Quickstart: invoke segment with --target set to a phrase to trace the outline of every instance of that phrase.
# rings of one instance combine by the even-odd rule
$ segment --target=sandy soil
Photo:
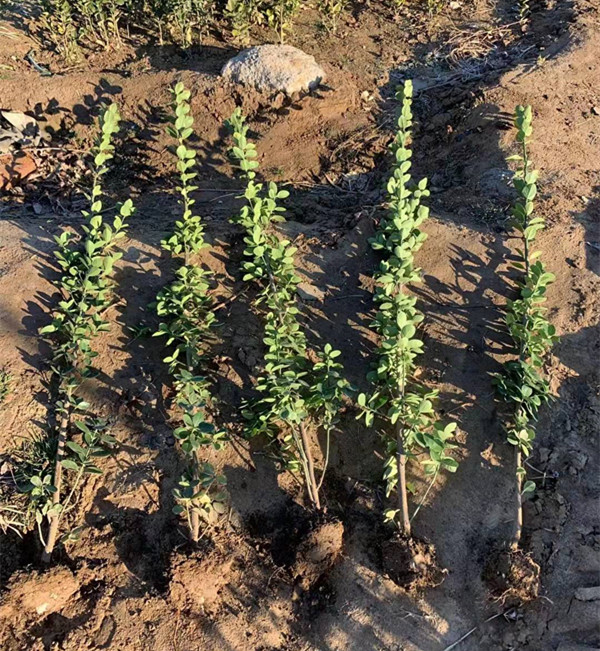
[[[600,226],[600,32],[597,2],[536,3],[529,32],[497,27],[512,22],[510,4],[468,3],[431,21],[415,9],[396,22],[380,2],[359,2],[338,36],[316,36],[310,19],[300,26],[292,42],[318,57],[329,75],[325,89],[295,102],[270,102],[223,84],[217,73],[234,49],[220,40],[183,56],[173,49],[128,45],[122,53],[95,53],[79,68],[41,79],[22,59],[32,44],[26,36],[0,43],[0,107],[30,112],[43,122],[55,149],[36,153],[40,172],[0,202],[0,355],[15,380],[13,392],[0,407],[0,454],[44,425],[50,405],[44,388],[48,352],[35,333],[47,321],[52,289],[48,258],[56,232],[81,222],[81,151],[91,139],[93,116],[107,100],[119,101],[126,123],[118,144],[117,170],[110,176],[110,193],[119,200],[131,193],[137,207],[117,275],[119,300],[110,312],[113,329],[99,340],[98,376],[83,387],[95,410],[111,418],[121,447],[99,480],[87,486],[77,513],[86,525],[80,540],[62,547],[51,570],[40,571],[35,537],[0,536],[0,633],[5,651],[103,649],[115,651],[443,651],[476,626],[456,648],[462,651],[583,651],[599,647],[598,604],[580,589],[600,584],[598,498]],[[323,490],[330,520],[317,523],[306,514],[296,483],[277,471],[259,447],[240,439],[214,459],[227,475],[232,513],[195,550],[190,548],[170,507],[179,464],[169,423],[172,392],[156,340],[132,337],[130,327],[157,324],[148,305],[173,272],[159,246],[175,215],[168,139],[163,130],[171,83],[180,79],[190,87],[202,166],[197,199],[211,245],[203,259],[219,276],[221,339],[213,354],[224,425],[240,434],[239,403],[251,394],[262,354],[260,318],[252,313],[238,269],[242,252],[240,231],[227,220],[235,212],[239,187],[226,160],[223,121],[240,101],[248,114],[265,178],[291,184],[285,232],[299,244],[298,267],[316,300],[303,300],[310,342],[329,341],[340,350],[350,381],[361,388],[375,348],[369,329],[371,275],[377,261],[367,242],[379,214],[394,109],[390,89],[408,74],[416,80],[415,169],[432,183],[430,237],[417,258],[426,278],[417,292],[425,315],[423,379],[441,391],[440,409],[459,422],[460,470],[435,486],[415,523],[415,534],[435,545],[439,564],[448,571],[442,584],[414,595],[403,590],[383,574],[379,445],[349,406],[333,442],[331,470]],[[538,210],[549,222],[539,241],[547,266],[558,277],[549,294],[550,317],[561,337],[549,365],[556,400],[543,410],[531,466],[539,487],[525,510],[524,547],[541,566],[542,596],[526,606],[495,602],[481,576],[487,557],[510,530],[512,470],[490,379],[508,351],[502,324],[503,306],[511,291],[510,255],[516,246],[506,222],[513,195],[505,157],[514,152],[511,114],[518,103],[533,104],[535,130],[532,157],[541,174]],[[38,59],[60,73],[60,62],[49,54]],[[20,20],[4,11],[5,27],[17,30]],[[414,477],[420,496],[426,487],[423,477]]]

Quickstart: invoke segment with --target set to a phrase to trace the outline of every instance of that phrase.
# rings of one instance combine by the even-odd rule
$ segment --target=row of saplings
[[[234,141],[230,154],[245,182],[244,205],[234,220],[245,232],[243,279],[256,285],[255,304],[264,321],[264,363],[255,388],[258,398],[244,406],[248,438],[262,434],[281,466],[302,480],[311,510],[322,511],[321,490],[329,456],[329,442],[344,400],[354,400],[367,427],[376,427],[384,442],[383,478],[388,506],[383,514],[393,534],[385,548],[396,549],[395,562],[389,562],[389,574],[399,582],[414,584],[427,569],[414,560],[426,557],[423,544],[412,537],[409,503],[408,462],[421,464],[433,484],[441,471],[456,471],[458,462],[450,455],[457,423],[441,423],[434,408],[438,392],[415,381],[415,358],[424,351],[418,328],[424,318],[408,288],[422,277],[413,257],[427,238],[421,228],[429,213],[421,201],[429,195],[426,179],[413,183],[411,176],[412,83],[408,80],[397,94],[401,107],[392,149],[393,169],[387,184],[387,211],[370,243],[382,257],[375,273],[375,312],[373,326],[379,341],[376,363],[368,376],[370,392],[356,395],[345,378],[339,355],[329,343],[309,354],[299,312],[293,243],[278,236],[273,225],[283,220],[281,203],[289,192],[256,181],[256,152],[240,109],[227,122]],[[57,237],[56,259],[62,270],[52,322],[40,331],[51,343],[55,418],[46,435],[15,451],[14,491],[1,510],[2,524],[19,532],[37,528],[43,548],[43,560],[48,563],[58,542],[78,534],[72,515],[86,475],[102,473],[96,462],[116,447],[106,422],[95,417],[78,392],[83,380],[93,372],[94,338],[109,326],[104,315],[113,297],[112,269],[121,256],[118,246],[134,208],[127,200],[108,224],[102,199],[102,178],[113,155],[112,139],[120,123],[116,104],[104,111],[91,165],[93,180],[89,206],[80,238],[67,230]],[[174,433],[184,469],[174,493],[175,510],[186,523],[191,541],[197,541],[227,508],[226,478],[207,459],[228,443],[228,435],[212,420],[214,379],[208,375],[206,354],[215,335],[214,276],[198,263],[198,254],[205,244],[202,219],[194,213],[195,151],[186,144],[193,133],[188,91],[179,83],[172,90],[174,114],[170,126],[179,177],[180,214],[171,235],[161,244],[178,265],[174,280],[157,294],[156,307],[161,322],[155,335],[163,338],[168,353],[164,360],[172,377],[179,424]],[[553,279],[531,247],[545,220],[534,215],[537,173],[531,169],[527,147],[532,131],[531,107],[517,107],[515,121],[520,149],[514,184],[519,197],[513,209],[513,224],[522,243],[518,261],[512,263],[518,274],[516,297],[507,303],[506,324],[514,344],[514,356],[494,379],[500,397],[507,403],[506,434],[515,452],[515,522],[513,538],[494,559],[506,580],[505,589],[518,579],[521,597],[537,595],[540,568],[520,549],[523,496],[536,488],[526,477],[525,460],[531,452],[538,409],[551,395],[543,372],[544,357],[557,337],[543,306],[547,287]],[[318,468],[312,435],[322,431],[326,446]]]

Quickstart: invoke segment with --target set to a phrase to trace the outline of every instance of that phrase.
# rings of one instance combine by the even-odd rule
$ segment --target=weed
[[[327,344],[317,356],[318,360],[314,365],[308,360],[306,337],[301,327],[297,302],[297,286],[300,281],[294,266],[295,248],[289,240],[280,240],[272,229],[272,224],[284,221],[282,214],[285,210],[277,203],[290,195],[286,190],[280,190],[275,183],[264,184],[255,182],[257,165],[255,145],[248,141],[244,115],[238,107],[228,122],[234,143],[231,153],[247,182],[244,196],[246,203],[234,221],[245,229],[244,280],[255,282],[260,287],[255,305],[263,307],[264,321],[265,366],[255,388],[262,396],[244,411],[250,423],[249,435],[265,434],[277,448],[280,462],[292,472],[302,472],[310,501],[318,510],[321,506],[320,491],[328,460],[327,449],[321,477],[318,481],[307,428],[309,422],[326,431],[328,438],[336,422],[344,394],[350,388],[342,373],[342,366],[336,360],[340,353]]]
[[[519,260],[511,266],[523,275],[518,284],[519,298],[507,302],[506,323],[518,357],[506,363],[504,371],[494,377],[498,393],[514,410],[506,428],[508,442],[515,447],[515,460],[517,507],[515,531],[511,546],[516,549],[520,543],[523,520],[523,496],[536,490],[534,482],[527,479],[523,459],[530,455],[535,435],[535,423],[540,407],[551,399],[550,388],[543,370],[545,356],[558,339],[554,327],[547,320],[544,305],[548,286],[554,281],[554,275],[546,271],[540,258],[540,251],[531,251],[537,235],[545,226],[544,217],[534,216],[534,201],[537,191],[538,171],[532,170],[528,152],[528,146],[532,133],[532,107],[518,106],[515,113],[516,139],[520,147],[520,153],[508,159],[520,163],[513,182],[519,196],[512,213],[514,227],[521,239],[523,248],[518,250]]]
[[[211,381],[198,370],[207,362],[206,352],[213,339],[212,331],[215,325],[214,302],[209,293],[211,274],[196,264],[193,258],[206,246],[201,218],[193,213],[194,201],[190,194],[198,188],[192,184],[195,178],[195,151],[187,146],[187,142],[192,133],[193,120],[189,103],[190,92],[179,82],[172,90],[175,113],[168,133],[178,142],[175,151],[180,184],[178,188],[182,213],[171,236],[161,244],[173,257],[183,257],[183,262],[176,272],[176,279],[159,293],[156,307],[158,315],[163,319],[155,336],[166,336],[171,352],[164,360],[169,366],[176,390],[176,403],[182,414],[182,424],[173,431],[187,465],[174,493],[176,502],[175,513],[185,515],[193,542],[199,540],[201,520],[212,522],[225,508],[225,477],[217,473],[211,463],[202,463],[199,458],[201,448],[222,449],[226,442],[226,434],[207,419],[207,412],[212,401],[210,391]]]
[[[122,46],[120,21],[124,14],[124,9],[127,9],[125,0],[73,0],[82,21],[82,36],[107,50],[114,46],[118,48]]]
[[[369,394],[358,395],[358,403],[367,426],[372,426],[376,419],[384,424],[381,431],[385,444],[384,478],[387,498],[396,490],[398,508],[386,510],[385,520],[396,523],[405,536],[411,536],[411,520],[408,509],[408,486],[406,476],[406,466],[409,459],[415,460],[419,454],[425,453],[426,457],[422,462],[428,475],[435,479],[441,470],[455,471],[458,463],[446,453],[455,446],[449,443],[456,428],[456,423],[444,425],[436,418],[433,402],[439,393],[420,385],[413,379],[416,356],[423,352],[423,343],[417,336],[417,328],[424,318],[416,307],[416,298],[406,293],[406,285],[420,281],[420,270],[414,266],[414,255],[421,247],[427,236],[418,228],[428,217],[428,208],[421,204],[421,199],[429,195],[426,178],[414,185],[409,174],[412,152],[409,145],[412,123],[412,83],[408,80],[396,95],[402,106],[398,122],[398,131],[392,147],[395,162],[392,175],[388,182],[388,216],[383,219],[375,236],[371,240],[372,248],[385,254],[375,278],[377,285],[374,299],[379,308],[373,326],[380,337],[378,365],[367,377],[374,387]]]
[[[525,31],[529,22],[531,13],[529,0],[518,0],[518,12],[520,25],[522,30]]]
[[[173,39],[183,48],[189,48],[196,42],[201,42],[208,30],[213,19],[214,4],[212,0],[171,0],[168,4],[166,15],[166,21],[169,26]]]
[[[13,379],[11,373],[4,369],[0,369],[0,404],[4,402],[12,390],[12,385]]]

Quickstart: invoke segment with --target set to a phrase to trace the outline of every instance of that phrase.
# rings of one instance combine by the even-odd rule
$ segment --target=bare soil
[[[53,301],[51,253],[55,233],[80,224],[86,175],[82,157],[93,135],[93,121],[102,105],[117,100],[125,120],[108,189],[115,201],[131,195],[137,208],[117,273],[119,299],[109,313],[113,328],[99,339],[98,375],[82,388],[96,411],[112,420],[120,446],[99,480],[88,485],[74,515],[85,525],[80,539],[61,546],[52,569],[41,571],[36,536],[0,535],[0,636],[3,650],[220,651],[442,651],[476,627],[456,648],[460,651],[581,651],[600,647],[597,601],[583,599],[578,589],[600,585],[599,461],[600,169],[600,29],[597,0],[532,1],[532,21],[525,33],[517,26],[512,2],[465,1],[433,18],[411,4],[396,17],[381,1],[354,2],[337,36],[321,32],[308,11],[290,41],[316,57],[328,73],[327,84],[311,97],[268,100],[225,84],[217,73],[236,48],[219,36],[187,53],[128,40],[121,52],[94,52],[70,70],[28,36],[22,14],[11,5],[0,13],[0,26],[20,36],[0,39],[0,107],[32,114],[48,135],[47,147],[30,151],[38,170],[4,191],[0,205],[0,364],[13,374],[13,391],[0,407],[0,455],[44,426],[50,406],[46,388],[48,350],[36,335]],[[258,441],[244,442],[238,405],[249,396],[262,363],[261,324],[239,272],[243,241],[232,223],[240,187],[226,159],[227,136],[222,124],[238,102],[248,115],[265,179],[289,184],[291,195],[283,232],[296,241],[310,345],[328,341],[341,350],[349,380],[361,389],[376,346],[369,329],[374,255],[367,241],[379,217],[395,108],[392,96],[396,83],[409,76],[415,80],[415,172],[431,181],[429,238],[417,258],[425,279],[416,291],[425,316],[422,380],[439,389],[441,413],[459,421],[459,470],[436,484],[413,524],[415,536],[435,546],[436,564],[446,572],[443,583],[414,592],[400,586],[386,573],[379,443],[348,406],[332,443],[331,468],[322,490],[327,517],[316,521],[306,508],[296,480],[277,471]],[[219,277],[221,337],[213,355],[222,424],[234,434],[234,444],[213,460],[226,475],[232,508],[226,519],[193,549],[171,508],[179,461],[172,434],[171,389],[156,339],[132,336],[132,327],[157,325],[148,305],[173,272],[159,245],[176,215],[172,160],[165,131],[170,85],[180,79],[190,88],[201,164],[197,202],[211,244],[202,259]],[[540,173],[539,212],[549,223],[538,244],[556,280],[549,293],[549,315],[561,337],[549,366],[556,400],[543,410],[529,472],[539,489],[525,504],[523,550],[540,568],[539,597],[528,603],[501,603],[482,575],[493,551],[509,536],[513,514],[512,452],[505,442],[490,377],[509,351],[501,317],[514,280],[507,264],[517,244],[506,224],[513,196],[506,157],[514,152],[511,115],[517,103],[534,106],[532,158]],[[43,78],[23,59],[31,47],[54,75]],[[416,505],[427,489],[427,478],[414,475]]]

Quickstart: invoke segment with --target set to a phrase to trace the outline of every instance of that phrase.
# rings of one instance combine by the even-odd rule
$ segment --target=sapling
[[[214,6],[213,0],[169,0],[166,16],[166,21],[170,26],[175,40],[180,44],[182,48],[188,48],[192,46],[196,40],[201,40],[205,35],[213,18]]]
[[[292,31],[295,17],[302,3],[302,0],[272,0],[270,6],[266,9],[266,13],[269,25],[274,29],[278,37],[280,44],[284,44],[287,34]]]
[[[179,82],[172,90],[174,105],[174,116],[168,132],[177,142],[175,150],[180,185],[177,187],[182,214],[176,222],[173,234],[161,243],[173,258],[183,259],[177,271],[175,280],[157,295],[157,313],[163,320],[154,336],[166,336],[171,352],[164,360],[169,366],[176,390],[176,404],[182,413],[181,425],[173,431],[187,466],[174,493],[176,504],[174,511],[185,516],[192,541],[199,541],[201,521],[212,521],[215,515],[224,511],[224,497],[225,477],[217,472],[212,464],[201,461],[199,455],[202,448],[222,449],[226,442],[226,434],[207,418],[209,406],[212,402],[210,391],[211,380],[200,372],[207,362],[207,350],[214,339],[212,332],[215,326],[214,301],[209,292],[211,273],[198,265],[197,254],[206,246],[201,218],[193,213],[194,200],[190,194],[198,188],[192,184],[197,175],[195,171],[195,151],[186,144],[192,133],[193,119],[189,104],[190,92]]]
[[[535,424],[540,407],[551,399],[549,383],[544,372],[545,356],[558,339],[554,326],[548,322],[544,305],[547,288],[554,280],[554,275],[546,271],[537,251],[532,250],[537,235],[546,225],[543,217],[534,215],[534,201],[537,191],[538,172],[532,169],[528,151],[528,146],[532,133],[532,111],[530,106],[518,106],[515,113],[516,139],[520,148],[520,153],[508,158],[518,162],[519,166],[513,181],[519,197],[512,212],[512,223],[522,242],[522,247],[517,252],[520,259],[511,265],[522,275],[517,284],[519,295],[517,299],[507,301],[506,323],[518,357],[507,362],[502,373],[495,376],[495,381],[500,397],[512,407],[513,411],[506,427],[508,442],[515,448],[516,506],[515,530],[511,543],[512,549],[518,549],[521,539],[523,520],[523,496],[535,490],[534,482],[526,479],[524,460],[530,455],[535,437]]]
[[[44,31],[44,35],[62,57],[67,61],[72,62],[77,60],[80,55],[80,51],[78,41],[77,26],[73,14],[71,3],[67,0],[42,0],[40,4],[40,24]]]
[[[267,20],[265,13],[265,4],[266,0],[227,0],[224,12],[225,17],[230,21],[233,38],[245,45],[249,40],[250,30],[253,25],[262,24]]]
[[[322,17],[323,23],[328,32],[335,34],[337,31],[340,17],[348,5],[350,0],[319,0],[318,7]]]
[[[123,255],[115,249],[119,240],[125,236],[127,220],[134,210],[130,199],[121,205],[110,225],[103,216],[102,180],[115,151],[111,140],[119,127],[120,116],[115,103],[105,110],[100,121],[100,132],[93,151],[91,203],[89,210],[82,212],[87,222],[82,228],[84,236],[80,242],[71,231],[65,231],[55,238],[58,246],[55,255],[62,274],[56,285],[61,297],[54,312],[51,323],[40,330],[40,334],[48,336],[53,350],[52,369],[56,383],[55,412],[58,426],[51,436],[51,444],[47,446],[50,464],[28,478],[27,492],[35,505],[35,517],[44,545],[43,561],[48,562],[56,543],[61,521],[73,499],[84,475],[101,473],[93,460],[107,453],[106,447],[115,442],[107,431],[107,423],[88,415],[89,404],[77,395],[82,380],[92,375],[92,363],[97,354],[92,347],[93,338],[110,327],[104,314],[112,301],[112,274],[114,265]],[[43,519],[48,522],[48,534],[44,541],[42,530]],[[73,473],[70,483],[64,479],[63,469]],[[79,443],[74,438],[73,426],[79,430]]]
[[[309,500],[317,509],[321,508],[320,490],[328,459],[329,441],[319,480],[308,433],[309,422],[326,431],[327,442],[337,419],[348,384],[342,375],[342,366],[336,360],[340,354],[327,343],[314,364],[308,359],[306,338],[299,320],[297,285],[301,281],[294,268],[294,256],[296,249],[289,240],[279,238],[272,228],[273,224],[284,221],[282,214],[285,210],[277,202],[290,196],[286,190],[280,190],[275,183],[264,184],[255,182],[257,165],[255,145],[248,140],[248,128],[239,107],[228,121],[234,143],[231,153],[247,183],[244,194],[245,204],[234,221],[242,226],[246,233],[245,246],[244,280],[255,282],[260,290],[254,303],[262,308],[264,323],[265,365],[256,387],[261,395],[245,412],[250,422],[249,435],[265,434],[277,446],[279,458],[285,467],[293,472],[302,471]]]
[[[367,376],[373,390],[358,396],[361,415],[369,427],[378,421],[385,446],[384,478],[387,498],[395,492],[397,507],[385,511],[385,520],[396,524],[403,535],[411,538],[411,520],[408,504],[409,487],[406,474],[407,463],[423,454],[422,465],[434,481],[441,470],[455,471],[458,464],[447,452],[455,446],[450,443],[456,429],[456,423],[443,424],[436,417],[433,403],[439,391],[429,389],[415,381],[416,357],[423,352],[423,341],[417,337],[417,329],[425,316],[416,308],[416,298],[407,292],[407,285],[421,281],[421,272],[414,264],[414,255],[421,247],[427,236],[420,228],[430,212],[420,201],[429,195],[426,178],[413,184],[410,173],[412,152],[410,148],[412,121],[412,82],[407,80],[396,95],[401,105],[397,134],[392,144],[394,167],[387,186],[388,210],[371,242],[373,249],[384,254],[375,277],[376,287],[374,299],[378,307],[373,326],[380,338],[377,367]]]

